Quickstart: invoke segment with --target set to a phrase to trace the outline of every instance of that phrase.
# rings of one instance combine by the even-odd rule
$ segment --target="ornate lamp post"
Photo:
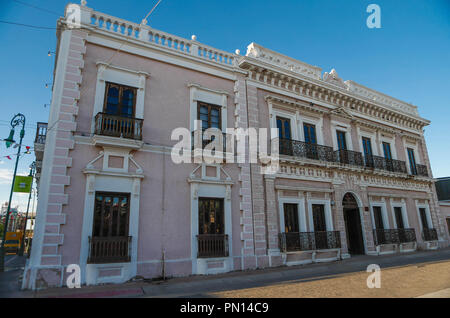
[[[31,187],[27,205],[27,209],[26,213],[25,220],[23,228],[23,235],[19,252],[19,256],[23,256],[24,252],[24,247],[26,236],[26,231],[28,216],[30,203],[31,199],[32,191],[32,186]],[[29,176],[33,178],[31,185],[34,185],[33,184],[35,171],[36,166],[36,162],[33,162],[30,166],[30,171]]]
[[[17,171],[18,163],[20,156],[22,141],[24,137],[25,133],[25,116],[19,113],[12,118],[11,123],[11,131],[9,136],[6,142],[7,148],[15,141],[13,140],[15,131],[15,127],[22,125],[22,128],[20,132],[20,140],[16,159],[13,177],[10,194],[7,211],[6,210],[6,215],[3,234],[2,237],[2,241],[0,247],[0,272],[4,272],[4,247],[6,235],[8,228],[9,217],[14,187],[15,180]]]

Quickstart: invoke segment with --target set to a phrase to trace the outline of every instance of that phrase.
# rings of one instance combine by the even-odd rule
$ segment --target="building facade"
[[[33,289],[66,285],[68,265],[79,265],[82,284],[119,283],[138,277],[152,278],[222,273],[231,271],[335,260],[358,254],[377,254],[403,252],[447,246],[449,240],[436,195],[423,133],[428,121],[420,117],[416,107],[350,81],[343,81],[334,70],[323,74],[321,69],[279,54],[254,43],[250,44],[246,56],[225,52],[200,43],[194,36],[189,40],[101,13],[84,6],[70,5],[58,23],[58,39],[52,103],[49,121],[36,136],[36,156],[40,159],[38,208],[32,252],[25,269],[23,287]],[[235,160],[235,141],[224,134],[223,154],[228,156],[223,162],[210,162],[201,151],[211,139],[201,133],[206,128],[268,129],[269,134],[258,141],[278,144],[279,168],[275,173],[261,173],[268,163]],[[175,128],[185,128],[193,139],[188,143],[190,162],[176,163],[171,155],[179,141]],[[247,158],[258,150],[244,142],[243,153]],[[74,23],[71,19],[74,11],[79,13]]]
[[[450,235],[450,177],[444,177],[442,178],[436,178],[435,187],[436,185],[437,196],[439,201],[441,212],[446,221],[447,226],[447,230],[448,230]]]

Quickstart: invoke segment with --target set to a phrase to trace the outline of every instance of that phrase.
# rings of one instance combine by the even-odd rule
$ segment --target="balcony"
[[[391,172],[407,174],[406,162],[393,159],[387,159],[383,157],[372,155],[363,155],[362,153],[349,150],[338,150],[334,151],[332,147],[321,145],[308,143],[300,141],[280,138],[279,141],[279,151],[280,155],[292,156],[298,158],[303,158],[350,165],[372,169],[382,170]],[[412,174],[422,176],[428,176],[427,167],[423,165],[416,165],[416,168]]]
[[[38,122],[37,124],[37,128],[36,132],[35,141],[33,141],[37,144],[45,144],[46,138],[47,133],[48,123]]]
[[[324,231],[320,232],[302,232],[280,233],[279,236],[280,250],[283,252],[308,251],[316,250],[337,249],[341,247],[340,235],[340,231]]]
[[[438,237],[436,229],[432,228],[431,229],[427,228],[426,230],[425,227],[422,231],[422,237],[424,241],[437,241],[438,239]]]
[[[405,243],[416,242],[416,235],[414,229],[410,228],[411,229],[374,229],[374,235],[375,245],[396,244]]]
[[[222,234],[202,234],[197,236],[198,245],[198,249],[197,258],[209,258],[224,257],[228,257],[229,255],[228,235]]]
[[[357,166],[364,166],[364,162],[362,154],[360,152],[356,152],[354,151],[341,149],[334,152],[336,160],[336,162],[338,162],[342,164],[345,164]]]
[[[132,236],[126,237],[89,237],[89,245],[90,247],[89,252],[88,263],[93,264],[118,263],[125,262],[130,262],[131,256],[131,246]]]
[[[103,136],[117,137],[141,141],[142,139],[143,119],[131,118],[118,116],[114,115],[110,115],[105,113],[98,113],[95,118],[95,134]]]
[[[411,173],[412,175],[428,177],[428,171],[427,166],[419,164],[416,164],[415,167],[411,167]]]
[[[335,161],[334,157],[333,148],[328,146],[318,145],[295,140],[287,139],[280,138],[279,143],[279,151],[281,155],[286,155],[304,158],[324,161],[333,162]]]
[[[392,172],[404,173],[406,174],[407,172],[406,167],[406,163],[403,161],[392,159],[387,159],[383,157],[372,155],[365,155],[365,167],[370,168],[384,170]]]

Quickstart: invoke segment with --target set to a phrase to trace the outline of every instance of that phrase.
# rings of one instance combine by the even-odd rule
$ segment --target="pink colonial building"
[[[397,253],[448,246],[449,236],[438,203],[423,133],[428,121],[420,117],[416,107],[350,81],[343,81],[334,70],[322,75],[323,70],[251,43],[245,56],[225,52],[200,43],[194,36],[189,40],[95,11],[85,6],[70,5],[58,23],[56,62],[51,110],[48,125],[40,123],[35,146],[39,176],[39,198],[32,252],[25,269],[23,287],[32,289],[66,285],[67,267],[72,264],[80,266],[81,284],[119,283],[138,277],[152,278],[210,274],[249,269],[337,260],[359,254]],[[228,139],[223,152],[231,155],[222,163],[174,163],[171,153],[178,140],[171,135],[174,129],[183,127],[194,133],[198,119],[204,128],[272,128],[267,139],[279,142],[279,170],[273,174],[261,174],[262,163],[236,162]],[[192,147],[202,149],[209,141],[205,140]],[[246,143],[245,154],[252,152]]]

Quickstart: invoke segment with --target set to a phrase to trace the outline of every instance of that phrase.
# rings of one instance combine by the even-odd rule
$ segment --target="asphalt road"
[[[19,281],[24,269],[26,258],[15,255],[5,255],[5,271],[0,273],[0,298],[13,297],[21,297],[22,293],[20,290]]]
[[[364,273],[364,284],[368,275],[366,271],[368,265],[373,264],[379,265],[382,271],[391,268],[413,265],[439,263],[445,261],[450,261],[450,249],[421,252],[408,254],[377,256],[359,256],[337,262],[312,264],[308,265],[261,270],[250,272],[239,272],[213,277],[196,277],[188,279],[177,279],[159,284],[153,284],[142,287],[144,293],[143,297],[231,297],[230,293],[226,292],[285,284],[292,284],[296,282],[306,283],[316,281],[328,280],[354,273]],[[241,297],[253,297],[252,294],[247,293]],[[450,276],[442,279],[446,279],[450,288]],[[295,297],[295,295],[284,294],[283,297]],[[277,297],[272,294],[266,297]],[[263,293],[256,297],[264,297]]]
[[[170,279],[162,282],[141,281],[117,285],[89,286],[84,286],[80,289],[56,288],[37,292],[25,291],[19,291],[19,279],[23,272],[24,258],[7,257],[7,271],[0,274],[0,297],[87,297],[91,298],[100,297],[185,297],[189,298],[208,297],[414,297],[426,294],[448,295],[444,288],[450,288],[450,248],[436,251],[424,251],[407,254],[378,256],[360,256],[336,262],[312,264],[300,266],[272,268],[268,269],[228,273],[224,274],[208,276],[196,276]],[[368,274],[366,270],[369,264],[376,264],[380,266],[383,276],[383,284],[388,283],[395,287],[390,293],[383,294],[383,288],[372,295],[367,293],[366,281]],[[367,294],[345,294],[339,293],[334,294],[334,290],[340,291],[343,287],[355,286]],[[306,294],[301,292],[309,289],[314,292]],[[350,288],[351,292],[358,290]]]

